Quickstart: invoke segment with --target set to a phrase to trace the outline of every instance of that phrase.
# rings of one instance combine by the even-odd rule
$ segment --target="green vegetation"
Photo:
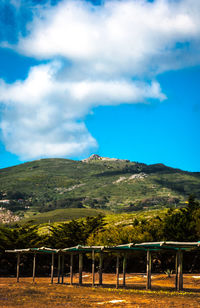
[[[142,221],[140,220],[144,220],[149,221],[157,216],[158,216],[161,218],[162,218],[167,214],[168,210],[167,208],[162,208],[160,209],[151,209],[145,210],[135,211],[131,213],[126,213],[110,214],[106,214],[106,216],[104,218],[105,224],[106,222],[106,227],[115,226],[127,226],[132,225],[132,222],[136,219]]]
[[[120,160],[89,160],[86,162],[63,159],[43,159],[0,170],[0,199],[9,199],[11,203],[4,205],[5,208],[21,215],[26,214],[27,219],[33,219],[33,213],[39,219],[38,212],[49,212],[50,217],[53,210],[62,209],[75,209],[73,208],[85,209],[110,210],[116,212],[132,212],[140,210],[183,206],[189,194],[193,193],[200,200],[200,173],[193,173],[171,168],[161,164],[151,165]],[[68,218],[73,218],[70,213]]]
[[[20,224],[21,225],[25,223],[38,224],[50,223],[67,221],[84,217],[96,216],[99,214],[108,213],[108,212],[100,210],[83,208],[72,208],[74,209],[68,208],[70,209],[59,209],[43,213],[39,213],[37,214],[33,213],[26,218],[26,217],[19,222]]]
[[[89,245],[110,245],[123,244],[131,242],[166,241],[198,241],[200,234],[200,204],[196,201],[192,195],[189,198],[187,206],[179,209],[168,209],[165,215],[159,216],[160,215],[143,218],[136,217],[136,218],[132,220],[132,223],[121,225],[123,224],[116,224],[110,225],[97,234],[91,234],[87,241]]]
[[[161,211],[158,216],[154,210],[152,216],[150,212],[148,216],[137,216],[133,217],[133,214],[123,214],[120,221],[111,220],[111,214],[107,217],[100,215],[93,217],[87,217],[62,223],[58,223],[48,226],[45,231],[41,232],[41,225],[15,225],[7,227],[4,226],[0,227],[0,269],[6,267],[1,265],[6,264],[8,271],[10,262],[5,255],[4,250],[9,249],[35,247],[45,246],[50,247],[61,248],[75,246],[79,244],[86,245],[114,245],[123,244],[131,242],[162,241],[198,241],[200,236],[200,206],[199,202],[195,200],[193,196],[190,196],[186,207],[178,209],[168,209],[167,212]],[[192,268],[194,265],[190,262],[185,263]],[[166,269],[171,269],[170,265],[166,265]],[[174,259],[169,258],[170,262],[174,262]],[[200,263],[195,259],[196,264]]]
[[[193,173],[167,167],[161,164],[149,165],[128,161],[96,159],[85,162],[62,159],[44,159],[0,170],[0,194],[1,206],[17,215],[21,216],[21,220],[16,224],[0,225],[0,268],[6,268],[6,273],[14,273],[13,262],[13,256],[4,255],[4,249],[8,249],[47,246],[59,248],[73,246],[78,244],[97,245],[115,245],[133,242],[173,240],[180,241],[197,241],[200,236],[200,173]],[[26,257],[23,262],[29,264],[31,257]],[[166,269],[171,269],[170,264],[166,265]],[[30,265],[28,270],[32,270]],[[191,194],[195,195],[196,200]]]

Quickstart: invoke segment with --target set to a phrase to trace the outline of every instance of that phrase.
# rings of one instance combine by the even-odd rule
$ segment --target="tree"
[[[199,202],[195,200],[194,196],[190,195],[189,197],[187,206],[177,211],[178,210],[170,210],[164,219],[164,226],[163,230],[164,234],[163,233],[165,241],[166,240],[189,241],[197,240],[198,237],[197,232],[198,220],[200,216],[200,213]]]
[[[60,226],[55,226],[51,227],[51,236],[47,239],[47,243],[53,247],[59,248],[70,247],[75,246],[79,244],[84,245],[86,242],[90,234],[94,234],[95,233],[99,230],[103,228],[104,224],[102,215],[99,215],[95,217],[88,217],[87,216],[85,220],[77,221],[79,220],[73,220],[68,223],[59,225]]]

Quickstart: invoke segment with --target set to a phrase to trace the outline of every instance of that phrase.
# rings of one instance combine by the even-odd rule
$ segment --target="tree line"
[[[42,235],[39,231],[39,226],[28,225],[0,226],[0,275],[14,274],[16,264],[15,260],[16,256],[9,254],[5,254],[5,250],[10,249],[37,247],[45,246],[55,248],[61,248],[70,247],[78,245],[117,245],[132,242],[136,243],[150,241],[198,241],[200,238],[200,203],[191,195],[185,207],[178,209],[169,209],[163,217],[157,216],[150,219],[134,219],[131,224],[127,226],[117,225],[107,226],[104,221],[104,216],[100,215],[94,217],[90,217],[80,220],[73,220],[68,223],[63,223],[58,225],[50,226],[48,232]],[[186,256],[189,258],[190,269],[198,268],[200,263],[198,253],[194,259],[190,260],[190,255]],[[24,269],[24,274],[31,272],[31,256],[24,256],[24,263],[28,264],[27,271]],[[170,256],[163,261],[163,257],[161,253],[159,257],[164,263],[169,261],[169,265],[164,265],[170,267],[170,261],[174,263],[174,257]],[[41,265],[43,260],[45,265],[45,257],[41,257]],[[86,267],[90,260],[86,257]],[[112,261],[113,255],[107,257]],[[109,260],[107,260],[108,268],[112,268],[112,266],[109,267]],[[43,267],[41,274],[46,271]],[[158,270],[161,270],[162,266],[158,266]]]

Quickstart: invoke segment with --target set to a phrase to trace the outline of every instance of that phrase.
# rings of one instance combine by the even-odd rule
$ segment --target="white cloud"
[[[158,0],[151,3],[145,0],[127,0],[123,1],[111,0],[100,6],[94,6],[89,2],[64,0],[56,6],[38,7],[37,14],[28,26],[29,34],[25,37],[20,37],[17,46],[10,46],[24,55],[42,59],[49,60],[49,63],[31,68],[27,79],[10,84],[0,81],[0,100],[5,106],[1,124],[2,136],[8,150],[24,159],[54,156],[78,156],[93,148],[97,147],[97,142],[88,131],[84,123],[84,118],[95,106],[140,103],[146,102],[150,99],[164,100],[166,97],[156,79],[156,74],[171,69],[175,69],[200,62],[199,49],[200,22],[199,18],[200,8],[200,2],[195,0]],[[184,44],[190,45],[189,53],[183,48]],[[177,49],[177,43],[183,47]],[[145,79],[153,81],[145,83]]]
[[[29,25],[30,35],[25,38],[21,38],[17,49],[24,54],[44,59],[48,59],[57,56],[62,56],[72,61],[77,65],[84,65],[92,70],[97,74],[120,74],[124,73],[136,76],[142,72],[149,73],[153,62],[153,69],[159,71],[160,61],[165,61],[165,55],[169,60],[169,53],[174,55],[174,48],[177,43],[192,41],[199,38],[200,32],[200,21],[199,19],[200,7],[199,1],[193,0],[182,0],[178,1],[164,0],[158,0],[151,3],[144,0],[106,1],[103,6],[93,7],[90,3],[82,1],[67,1],[62,2],[55,8],[51,8],[40,11],[39,17],[35,18],[34,22]]]
[[[154,82],[150,85],[136,82],[116,80],[117,81],[69,81],[67,80],[57,81],[58,73],[60,69],[60,64],[54,62],[49,64],[35,67],[31,69],[28,78],[24,81],[17,81],[10,86],[3,81],[0,82],[0,101],[4,102],[5,107],[1,128],[3,137],[7,150],[18,155],[23,159],[31,159],[40,157],[69,156],[74,156],[83,154],[90,149],[97,148],[97,143],[88,131],[82,119],[94,106],[103,105],[116,105],[122,102],[127,103],[142,102],[148,98],[157,98],[161,100],[165,98],[161,91],[158,83]]]

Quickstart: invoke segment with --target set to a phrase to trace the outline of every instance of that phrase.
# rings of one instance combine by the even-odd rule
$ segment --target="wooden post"
[[[99,285],[102,285],[102,272],[103,260],[103,256],[101,252],[100,251],[99,260]]]
[[[61,282],[63,285],[64,281],[64,253],[62,256],[62,263],[61,268],[62,282]]]
[[[34,253],[33,258],[33,284],[35,282],[35,278],[36,264],[36,253]]]
[[[183,278],[182,267],[183,255],[181,249],[179,249],[178,252],[178,273],[177,277],[178,275],[177,280],[177,290],[179,291],[183,290]]]
[[[96,285],[95,284],[95,252],[93,248],[92,253],[92,286]]]
[[[147,283],[146,287],[147,289],[151,289],[151,252],[148,248],[147,253]]]
[[[180,290],[183,290],[183,252],[184,251],[180,250]]]
[[[73,283],[73,255],[71,252],[70,259],[70,285],[74,284]]]
[[[123,261],[123,284],[124,288],[126,284],[125,278],[126,280],[126,254],[124,254]]]
[[[17,253],[17,282],[19,282],[19,274],[20,260],[20,253]]]
[[[54,270],[54,253],[52,253],[52,257],[51,270],[51,284],[53,284]]]
[[[79,284],[82,285],[82,277],[83,263],[83,254],[80,253],[79,256]]]
[[[175,267],[175,289],[178,290],[178,263],[179,255],[177,250],[176,252]]]
[[[58,285],[60,282],[60,252],[58,255],[58,270],[57,274],[58,278]]]
[[[116,288],[120,287],[119,286],[119,255],[117,255],[116,266]]]

